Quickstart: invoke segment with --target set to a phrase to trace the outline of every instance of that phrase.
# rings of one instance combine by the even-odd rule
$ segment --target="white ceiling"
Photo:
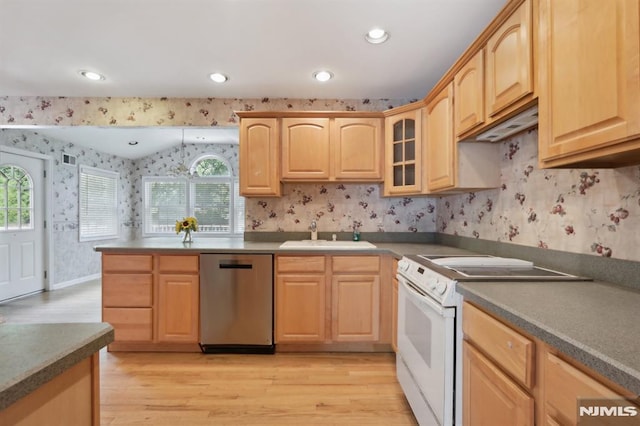
[[[505,4],[506,0],[133,0],[0,0],[0,96],[136,97],[297,98],[357,99],[368,98],[422,98]],[[366,43],[365,32],[376,26],[385,28],[391,35],[387,43],[376,45]],[[324,84],[314,81],[311,73],[322,68],[331,70],[336,78]],[[94,82],[81,78],[77,72],[82,69],[95,70],[107,76],[104,81]],[[207,78],[212,71],[226,73],[230,79],[225,84],[216,84]]]
[[[204,143],[238,143],[239,133],[238,128],[223,127],[219,128],[203,128],[191,127],[187,128],[171,127],[102,127],[80,126],[69,127],[58,126],[56,127],[46,127],[30,128],[38,133],[48,137],[82,146],[126,158],[133,159],[138,159],[180,144],[183,140],[185,144]],[[139,142],[132,146],[128,142]]]

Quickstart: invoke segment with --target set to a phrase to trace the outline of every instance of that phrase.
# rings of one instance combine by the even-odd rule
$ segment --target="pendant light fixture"
[[[189,167],[185,163],[185,148],[186,146],[184,140],[184,129],[182,129],[182,136],[180,148],[180,163],[176,166],[171,168],[169,172],[170,176],[181,177],[192,177]]]

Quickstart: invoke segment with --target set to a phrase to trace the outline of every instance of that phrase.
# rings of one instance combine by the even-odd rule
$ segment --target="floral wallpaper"
[[[81,98],[53,97],[0,97],[0,125],[53,125],[134,126],[237,126],[239,118],[233,111],[248,111],[259,110],[282,111],[291,110],[380,111],[415,101],[415,99],[272,99],[268,98],[254,99],[201,98],[193,99],[171,98]]]
[[[612,169],[538,169],[537,144],[538,133],[536,129],[519,135],[502,144],[501,171],[501,188],[493,190],[439,198],[436,203],[437,218],[436,227],[438,232],[482,239],[507,242],[571,252],[640,261],[640,252],[636,249],[640,243],[640,166]]]
[[[381,185],[327,183],[315,185],[305,184],[285,184],[283,190],[283,196],[279,198],[266,198],[262,199],[250,198],[246,200],[246,219],[245,232],[274,231],[304,232],[308,230],[311,221],[316,220],[319,232],[351,232],[356,224],[361,232],[435,232],[435,200],[423,197],[381,198]]]

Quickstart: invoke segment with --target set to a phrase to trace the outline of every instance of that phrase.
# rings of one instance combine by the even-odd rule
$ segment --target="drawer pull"
[[[509,349],[513,349],[513,343],[511,341],[507,341],[507,345]]]

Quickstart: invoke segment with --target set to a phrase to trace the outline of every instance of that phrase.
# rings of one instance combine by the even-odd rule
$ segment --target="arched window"
[[[0,168],[0,230],[7,231],[11,231],[23,229],[33,229],[33,181],[27,172],[18,166],[6,165]]]
[[[174,233],[175,221],[187,216],[194,216],[198,221],[198,234],[213,236],[240,236],[244,231],[244,198],[239,195],[239,184],[228,161],[218,155],[207,154],[196,159],[189,169],[189,177],[143,177],[144,198],[145,202],[144,234],[149,236]]]
[[[232,176],[230,164],[224,159],[215,155],[206,155],[199,158],[195,161],[190,169],[191,174],[195,176],[203,177]]]

